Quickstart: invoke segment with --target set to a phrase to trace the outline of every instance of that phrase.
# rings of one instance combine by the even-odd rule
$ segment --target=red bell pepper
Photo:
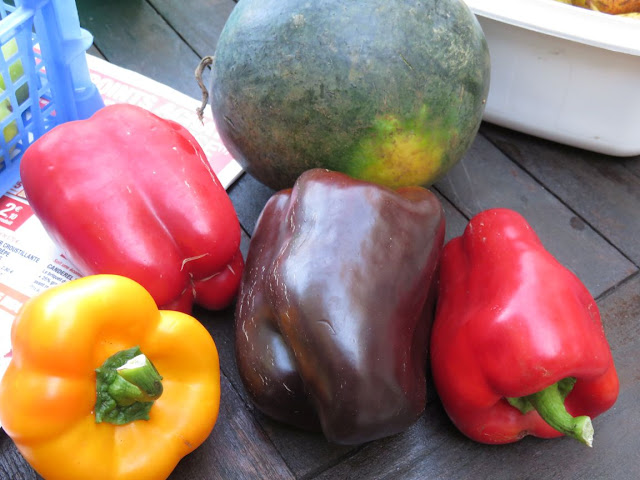
[[[461,432],[476,441],[493,444],[513,442],[528,434],[544,438],[552,438],[565,434],[591,445],[593,430],[590,419],[609,409],[617,399],[619,383],[596,303],[582,282],[547,251],[532,228],[520,214],[507,209],[493,209],[482,212],[471,219],[463,234],[447,243],[441,257],[437,310],[431,338],[431,361],[433,377],[438,394],[448,415]]]
[[[211,309],[223,308],[230,304],[237,293],[244,263],[239,249],[240,227],[232,202],[210,166],[202,149],[193,136],[182,125],[161,118],[139,107],[124,104],[105,107],[88,119],[61,124],[45,134],[27,149],[21,162],[21,176],[25,192],[32,208],[49,234],[83,275],[110,273],[129,277],[141,284],[151,293],[160,308],[189,312],[194,302]]]

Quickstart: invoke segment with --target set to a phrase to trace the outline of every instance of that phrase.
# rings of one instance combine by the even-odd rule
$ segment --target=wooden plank
[[[635,275],[634,277],[608,294],[599,304],[606,335],[612,347],[615,361],[621,385],[621,392],[630,389],[636,389],[640,382],[639,368],[640,364],[640,275]],[[627,404],[619,401],[616,405],[616,409],[629,408],[637,412],[640,395],[636,394],[635,399],[630,399]],[[640,437],[640,427],[636,426],[634,433],[635,437]],[[635,420],[640,420],[640,416],[634,413]],[[640,469],[640,462],[636,463]],[[640,441],[635,444],[640,445]]]
[[[193,313],[210,332],[218,350],[222,375],[222,394],[220,415],[212,434],[202,446],[183,460],[171,478],[189,480],[218,478],[222,479],[281,478],[293,478],[293,475],[253,414],[251,408],[247,408],[249,401],[241,383],[236,365],[233,337],[234,316],[235,304],[221,311],[210,311],[197,307]],[[250,240],[243,232],[241,242],[241,250],[245,258]]]
[[[320,433],[306,432],[272,420],[255,409],[243,385],[237,369],[234,348],[234,329],[233,322],[220,322],[213,320],[216,324],[213,334],[220,353],[221,367],[237,392],[245,403],[247,409],[259,424],[277,451],[271,454],[282,457],[296,478],[306,477],[316,471],[321,471],[336,463],[340,459],[352,451],[354,447],[344,447],[329,444]],[[277,478],[275,477],[259,477],[263,478]],[[227,478],[237,478],[231,476]]]
[[[26,461],[19,452],[11,439],[2,428],[0,432],[0,478],[4,479],[21,480],[37,480],[41,479]]]
[[[193,74],[200,60],[199,56],[181,38],[162,17],[157,11],[144,1],[116,0],[106,2],[102,0],[78,0],[77,5],[81,25],[93,34],[95,45],[108,61],[152,78],[194,98],[201,98],[201,93]]]
[[[640,177],[640,156],[636,156],[636,157],[629,158],[624,161],[624,165],[630,172],[638,177]]]
[[[636,264],[640,266],[640,212],[638,208],[640,202],[640,158],[630,159],[615,158],[562,145],[504,129],[486,123],[481,130],[490,140],[578,214]]]
[[[104,59],[104,57],[95,45],[91,45],[91,46],[87,51],[88,54]]]
[[[468,217],[486,209],[498,207],[511,208],[523,214],[538,234],[548,250],[562,263],[570,269],[582,280],[593,295],[597,297],[638,270],[637,266],[632,263],[582,219],[542,186],[524,170],[498,151],[484,136],[479,135],[464,159],[451,170],[443,179],[436,183],[436,188],[454,205]]]
[[[468,218],[463,215],[454,205],[450,203],[448,199],[443,196],[437,190],[432,189],[441,202],[445,213],[445,224],[446,228],[445,235],[445,244],[450,240],[463,234],[468,222]]]
[[[260,426],[275,448],[268,456],[282,457],[296,478],[308,477],[312,472],[324,470],[335,463],[353,449],[352,447],[342,447],[329,444],[320,433],[305,432],[274,421],[265,416],[254,407],[242,383],[237,367],[234,348],[235,344],[234,322],[231,317],[233,308],[223,314],[198,309],[195,314],[210,330],[218,348],[220,357],[221,369],[232,385],[237,394],[242,400],[246,409]],[[242,251],[246,258],[248,242],[246,235],[243,239]],[[263,476],[255,478],[280,478]],[[237,478],[231,474],[228,478]]]
[[[329,444],[320,433],[305,432],[274,421],[265,416],[254,407],[242,383],[237,367],[235,355],[235,337],[233,315],[234,307],[222,312],[211,312],[201,309],[195,311],[196,316],[206,325],[215,340],[219,353],[222,372],[229,381],[238,396],[244,403],[244,407],[268,438],[272,445],[269,457],[283,458],[289,468],[296,478],[308,477],[313,472],[323,470],[334,464],[352,450],[352,447],[342,447]],[[249,238],[243,234],[241,249],[245,258],[249,247]],[[254,478],[280,478],[260,476]],[[238,477],[229,474],[229,479]],[[263,205],[257,205],[256,209],[261,209]]]
[[[182,37],[200,57],[214,54],[219,36],[229,15],[236,4],[231,0],[190,0],[186,3],[182,0],[148,0],[174,30],[178,31]]]
[[[400,479],[421,478],[459,478],[454,475],[447,476],[445,471],[438,471],[433,476],[413,477],[407,476],[407,469],[421,458],[443,457],[454,458],[455,452],[451,452],[451,457],[448,452],[456,446],[456,442],[467,441],[455,430],[438,401],[431,401],[427,406],[425,412],[412,427],[402,433],[367,444],[356,454],[318,475],[316,479],[329,480],[338,478],[361,479],[385,479],[396,478]],[[455,457],[459,463],[461,457]]]
[[[229,195],[235,207],[237,215],[244,230],[250,235],[252,234],[259,216],[266,202],[276,191],[266,186],[247,173],[244,173],[228,190]]]
[[[182,460],[170,476],[170,480],[210,480],[215,479],[226,480],[231,479],[246,480],[260,478],[294,479],[293,476],[258,423],[249,413],[226,377],[222,377],[222,394],[220,411],[217,423],[208,439],[197,449]]]
[[[482,478],[503,479],[523,478],[550,479],[557,478],[581,480],[585,478],[640,479],[637,447],[640,443],[640,418],[637,414],[637,399],[640,394],[638,367],[640,361],[640,275],[636,275],[601,300],[600,307],[606,332],[612,348],[621,384],[621,393],[614,407],[594,420],[595,434],[594,447],[590,449],[569,438],[547,440],[528,437],[514,444],[495,446],[484,445],[471,441],[456,431],[437,401],[430,404],[428,410],[416,425],[402,434],[367,445],[354,456],[319,475],[317,479],[349,478],[353,480],[398,478],[407,479],[438,478],[474,479]]]

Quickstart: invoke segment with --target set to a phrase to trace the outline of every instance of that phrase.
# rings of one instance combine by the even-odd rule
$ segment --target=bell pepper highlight
[[[0,383],[0,419],[3,428],[32,467],[46,480],[84,480],[94,478],[109,480],[166,479],[180,460],[204,442],[216,424],[220,399],[220,370],[217,350],[211,335],[197,319],[182,312],[159,310],[150,294],[140,285],[129,278],[113,275],[94,275],[71,281],[49,289],[26,302],[12,324],[12,358]]]
[[[208,309],[224,309],[235,299],[244,264],[239,248],[241,229],[232,202],[210,166],[203,150],[188,130],[177,123],[161,118],[142,108],[132,105],[121,104],[104,107],[88,119],[64,123],[55,127],[30,145],[20,162],[21,178],[30,205],[50,236],[83,275],[116,274],[132,278],[148,290],[161,308],[189,313],[194,302]]]
[[[547,251],[532,228],[520,214],[508,209],[491,209],[478,214],[471,219],[462,236],[453,239],[446,244],[441,255],[438,299],[431,341],[431,368],[437,392],[448,415],[461,432],[476,441],[493,444],[514,442],[527,435],[551,439],[565,434],[591,447],[594,434],[592,419],[612,407],[618,396],[619,382],[596,302],[581,281]]]
[[[438,198],[426,188],[410,187],[394,190],[355,180],[343,174],[315,168],[302,174],[291,189],[276,193],[263,209],[250,244],[245,271],[236,308],[236,356],[240,374],[251,399],[260,410],[273,418],[301,428],[319,430],[334,444],[358,444],[403,431],[418,419],[426,405],[426,371],[428,336],[433,316],[436,270],[445,230],[443,210]]]

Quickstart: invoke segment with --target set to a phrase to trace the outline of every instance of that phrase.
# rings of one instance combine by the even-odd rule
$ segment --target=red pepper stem
[[[564,403],[567,393],[559,382],[546,388],[539,392],[524,397],[536,410],[541,417],[553,428],[566,435],[574,438],[590,447],[592,446],[594,431],[590,417],[586,416],[573,417],[567,411]]]

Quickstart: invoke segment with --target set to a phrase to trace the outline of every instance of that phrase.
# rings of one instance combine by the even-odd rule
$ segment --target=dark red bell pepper
[[[159,307],[189,312],[194,302],[211,309],[223,308],[230,304],[236,295],[243,268],[243,259],[239,250],[240,226],[230,199],[211,168],[201,147],[186,129],[173,121],[162,119],[142,108],[130,105],[113,105],[104,108],[88,119],[61,124],[34,142],[26,151],[21,162],[21,178],[28,201],[50,236],[84,275],[103,273],[119,274],[131,278],[144,286],[152,294]]]
[[[331,442],[345,444],[357,444],[399,432],[415,422],[424,410],[426,401],[426,364],[428,336],[433,315],[436,267],[444,236],[444,215],[438,198],[423,187],[409,187],[395,191],[376,185],[355,180],[343,174],[316,169],[301,174],[292,190],[277,192],[263,209],[250,244],[245,271],[236,307],[236,356],[240,375],[251,398],[260,410],[278,420],[303,428],[320,428]]]
[[[463,235],[447,242],[441,257],[437,311],[431,339],[431,367],[436,388],[447,414],[462,433],[479,442],[494,444],[513,442],[528,434],[545,438],[569,435],[591,446],[593,431],[590,419],[609,409],[617,399],[619,382],[596,302],[581,281],[547,251],[532,228],[520,214],[508,209],[492,209],[480,213],[471,219]]]

